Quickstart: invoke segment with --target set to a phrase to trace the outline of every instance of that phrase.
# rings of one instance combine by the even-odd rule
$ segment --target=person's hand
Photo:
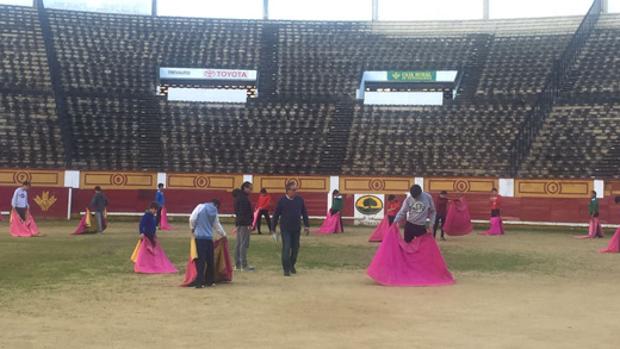
[[[144,234],[141,233],[139,237],[140,239],[144,239]]]
[[[304,232],[306,236],[309,235],[310,231],[310,228],[309,227],[305,227],[304,230]]]

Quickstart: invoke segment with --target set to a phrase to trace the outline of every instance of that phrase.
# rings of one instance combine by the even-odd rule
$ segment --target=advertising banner
[[[384,218],[384,194],[354,194],[354,219],[356,225],[376,225]]]
[[[161,67],[159,73],[160,79],[179,80],[223,80],[246,81],[256,81],[257,75],[257,70],[251,70],[221,69],[207,69],[185,68],[181,68]]]

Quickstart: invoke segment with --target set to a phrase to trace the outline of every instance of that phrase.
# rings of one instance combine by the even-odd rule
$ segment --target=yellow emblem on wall
[[[34,200],[41,209],[41,210],[45,212],[47,211],[56,203],[57,199],[54,195],[50,195],[49,191],[45,191],[39,196],[37,195],[34,199]]]

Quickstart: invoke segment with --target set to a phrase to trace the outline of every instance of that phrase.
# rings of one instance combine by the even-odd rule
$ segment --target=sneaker
[[[290,277],[291,276],[290,272],[286,271],[284,271],[284,276],[286,277]]]
[[[239,272],[243,271],[243,269],[239,267],[236,266],[234,269],[234,271]]]
[[[446,238],[442,236],[440,239],[442,241],[446,241]]]
[[[291,267],[290,273],[291,272],[292,274],[296,274],[296,270],[295,267]]]
[[[207,287],[204,285],[196,285],[195,288],[197,289],[201,289]]]
[[[278,235],[275,233],[273,233],[271,234],[273,241],[277,243],[278,241]]]
[[[246,272],[253,272],[255,271],[255,267],[253,266],[247,265],[249,266],[244,267],[242,270]]]

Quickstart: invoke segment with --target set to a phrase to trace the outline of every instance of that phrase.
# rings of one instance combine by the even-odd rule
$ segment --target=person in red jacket
[[[492,188],[490,200],[491,216],[492,217],[497,217],[501,216],[501,211],[500,213],[501,205],[501,197],[498,193],[497,189],[496,188]]]
[[[261,229],[261,222],[263,215],[265,219],[271,234],[272,230],[271,220],[269,214],[271,203],[271,196],[267,192],[266,188],[262,188],[259,195],[257,204],[256,209],[259,211],[258,214],[257,228],[258,234],[262,234]]]
[[[390,194],[387,198],[388,203],[387,208],[388,222],[389,220],[390,225],[392,224],[399,210],[401,205],[399,201],[396,199],[395,195]]]

